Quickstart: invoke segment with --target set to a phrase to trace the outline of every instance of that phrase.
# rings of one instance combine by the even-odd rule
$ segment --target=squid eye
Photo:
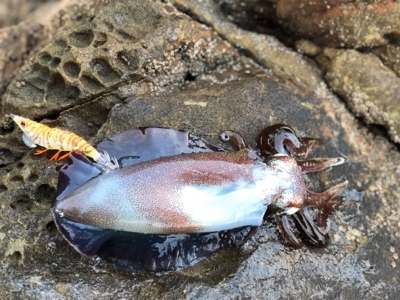
[[[22,128],[23,127],[25,127],[25,122],[23,120],[21,123]]]

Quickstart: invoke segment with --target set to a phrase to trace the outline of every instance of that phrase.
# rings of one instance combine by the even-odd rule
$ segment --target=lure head
[[[23,132],[23,140],[26,145],[31,148],[35,148],[37,146],[35,142],[35,136],[37,136],[37,134],[40,124],[36,122],[26,118],[11,114],[11,117]]]
[[[33,135],[33,130],[35,126],[36,122],[33,121],[29,119],[19,116],[11,114],[11,117],[13,120],[19,127],[23,132],[29,136],[31,136],[32,133]]]

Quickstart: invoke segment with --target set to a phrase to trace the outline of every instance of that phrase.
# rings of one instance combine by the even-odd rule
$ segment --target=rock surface
[[[295,52],[272,37],[242,29],[230,22],[213,2],[180,2],[174,7],[144,0],[118,1],[88,1],[64,10],[70,16],[62,26],[53,27],[54,37],[41,48],[30,64],[26,62],[7,90],[0,134],[0,291],[1,299],[110,299],[121,298],[200,299],[221,298],[372,299],[381,298],[396,299],[400,293],[398,257],[400,250],[400,191],[398,185],[400,173],[400,155],[397,147],[379,127],[368,126],[353,115],[344,102],[331,92],[325,84],[323,73],[327,69],[326,80],[346,101],[351,79],[361,94],[371,92],[366,70],[377,76],[390,76],[393,87],[377,84],[382,91],[394,91],[397,85],[395,73],[379,63],[378,58],[351,50],[326,49],[313,61]],[[296,250],[285,244],[278,231],[273,217],[269,216],[251,239],[241,248],[218,253],[202,263],[181,272],[168,274],[134,274],[118,269],[99,260],[83,258],[63,240],[52,221],[49,210],[56,187],[58,170],[65,163],[49,161],[50,154],[36,157],[23,143],[20,130],[12,127],[8,116],[12,112],[36,118],[46,124],[73,131],[94,143],[113,134],[138,126],[159,126],[186,129],[215,143],[234,149],[234,145],[225,145],[218,139],[220,132],[228,129],[240,132],[251,147],[255,146],[256,135],[266,126],[277,123],[285,123],[294,127],[300,135],[321,138],[326,145],[314,151],[315,157],[344,156],[347,163],[305,178],[309,189],[318,192],[346,179],[350,182],[344,194],[345,199],[333,219],[330,244],[325,250],[306,247]],[[365,61],[365,68],[358,76],[349,64]],[[393,115],[391,120],[398,122],[400,117]],[[79,9],[83,18],[78,20]]]
[[[53,2],[56,0],[48,0],[50,1],[42,0],[15,0],[13,1],[0,1],[0,28],[16,25],[21,22],[26,20],[32,12],[37,8],[42,7],[43,2]]]
[[[384,64],[394,71],[399,77],[400,73],[400,46],[399,46],[395,44],[391,44],[386,46],[375,48],[372,52],[380,58]]]
[[[327,49],[323,52],[331,61],[327,69],[325,77],[328,83],[334,91],[344,98],[355,115],[363,117],[367,123],[371,123],[385,126],[390,136],[395,143],[400,143],[400,101],[399,97],[400,91],[400,79],[394,72],[384,65],[380,59],[372,54],[362,54],[355,50],[339,50]]]
[[[290,88],[295,89],[298,87],[311,93],[318,89],[321,75],[319,71],[312,63],[308,63],[304,57],[293,51],[288,48],[276,38],[272,36],[255,33],[247,30],[244,30],[232,23],[222,12],[214,1],[207,1],[199,2],[195,1],[175,0],[174,2],[183,10],[188,10],[200,20],[210,26],[228,41],[244,52],[260,65],[265,67],[276,75],[284,80],[286,85],[291,85]]]
[[[107,8],[109,4],[99,4],[96,8],[99,12],[85,23],[78,26],[64,26],[43,49],[39,52],[26,69],[22,71],[18,79],[9,86],[4,105],[4,111],[17,114],[29,112],[27,117],[40,118],[59,113],[63,110],[84,103],[124,85],[128,85],[138,82],[152,82],[155,90],[171,90],[186,79],[190,80],[204,73],[210,73],[217,68],[220,74],[222,68],[227,69],[235,63],[239,56],[232,46],[219,39],[208,29],[201,26],[186,16],[174,11],[168,12],[168,6],[164,8],[147,1],[137,1],[128,5],[122,2],[116,2],[112,13]]]
[[[399,3],[395,0],[379,1],[325,0],[308,1],[304,0],[277,0],[273,1],[253,0],[219,0],[225,14],[234,22],[245,28],[254,28],[258,31],[265,33],[276,32],[290,40],[294,34],[297,38],[304,38],[311,39],[321,46],[338,47],[352,47],[356,48],[380,46],[388,44],[398,40],[399,36],[398,29],[400,25],[399,13],[400,9]]]
[[[39,24],[25,23],[24,23],[4,29],[0,29],[0,99],[2,99],[7,87],[13,79],[20,67],[29,60],[32,52],[35,53],[35,48],[44,44],[46,40],[43,26]],[[0,109],[1,107],[1,103],[4,101],[0,101]]]

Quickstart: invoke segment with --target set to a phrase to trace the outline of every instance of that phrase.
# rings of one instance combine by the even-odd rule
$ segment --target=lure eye
[[[23,127],[25,127],[25,122],[23,120],[21,123],[22,128]]]

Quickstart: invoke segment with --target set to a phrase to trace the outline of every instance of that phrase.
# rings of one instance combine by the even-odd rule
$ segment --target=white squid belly
[[[56,212],[65,217],[80,223],[111,229],[133,232],[154,234],[175,233],[211,232],[225,230],[245,226],[260,226],[264,215],[270,202],[266,196],[265,178],[261,175],[261,169],[266,167],[261,163],[251,164],[233,164],[229,162],[217,162],[217,169],[212,176],[225,176],[223,181],[218,178],[215,184],[202,184],[198,177],[203,178],[206,170],[211,170],[211,166],[216,166],[216,162],[204,161],[193,165],[193,161],[183,159],[172,164],[140,164],[121,169],[98,177],[79,188],[56,205]],[[272,194],[281,188],[279,183],[276,187],[269,185],[268,190]]]

